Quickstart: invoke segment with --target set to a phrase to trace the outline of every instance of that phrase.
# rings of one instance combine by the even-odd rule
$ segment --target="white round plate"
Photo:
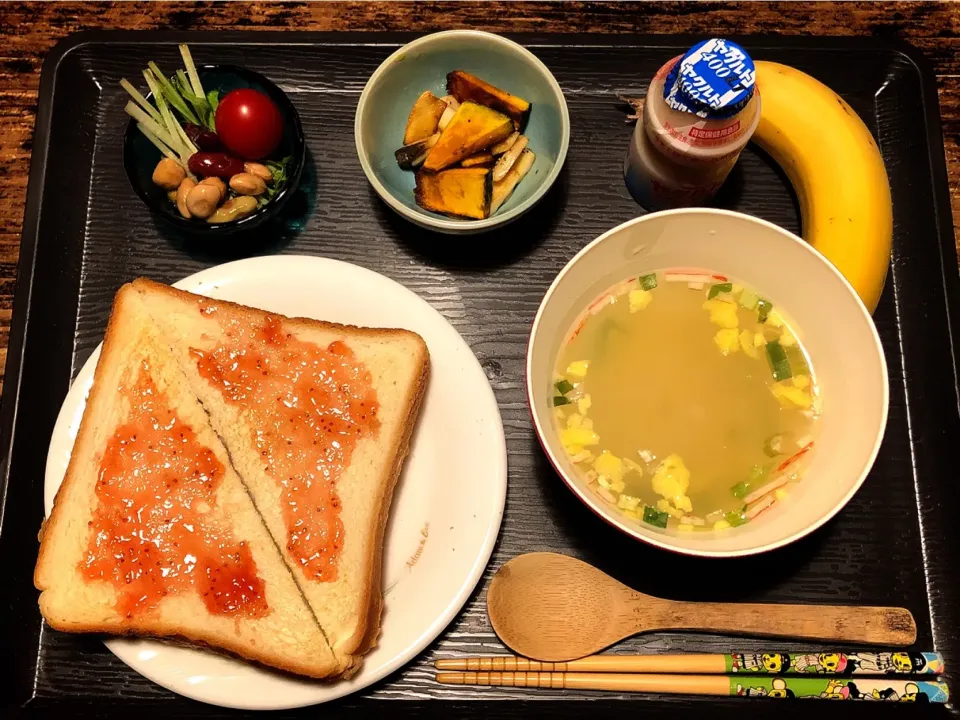
[[[149,640],[110,638],[106,646],[132,668],[163,687],[199,701],[240,709],[282,709],[306,706],[335,699],[371,685],[409,662],[442,632],[470,596],[488,563],[500,526],[506,494],[507,466],[504,432],[496,400],[484,372],[468,345],[440,313],[405,287],[370,270],[334,260],[301,256],[273,256],[236,261],[205,270],[175,283],[178,288],[279,313],[364,326],[406,328],[422,335],[431,355],[431,374],[416,433],[393,501],[384,554],[384,608],[379,645],[365,657],[361,671],[350,680],[330,683],[299,679],[206,651]],[[63,479],[99,354],[99,347],[81,369],[63,404],[52,437],[46,468],[45,503],[48,516],[57,490]]]

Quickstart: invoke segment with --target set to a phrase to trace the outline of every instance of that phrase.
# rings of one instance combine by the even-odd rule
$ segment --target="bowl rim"
[[[809,535],[827,523],[843,509],[861,487],[874,465],[886,430],[889,408],[889,374],[884,351],[873,320],[859,296],[848,281],[825,256],[795,234],[773,223],[748,214],[716,208],[680,208],[650,213],[627,221],[603,233],[581,249],[559,272],[545,293],[534,319],[529,337],[525,362],[525,374],[528,408],[538,441],[554,470],[573,493],[598,517],[628,535],[658,548],[687,556],[714,558],[746,557],[771,551],[788,545]],[[860,476],[832,508],[804,528],[782,539],[754,547],[731,550],[716,550],[679,547],[669,542],[669,536],[658,537],[645,535],[617,517],[615,513],[605,514],[594,503],[591,492],[579,487],[567,474],[547,442],[541,420],[535,409],[532,380],[532,349],[544,311],[560,281],[577,262],[593,248],[612,236],[632,226],[674,215],[699,215],[744,220],[773,231],[800,246],[826,266],[844,286],[867,322],[880,361],[882,385],[882,407],[878,433]]]
[[[136,182],[131,172],[131,162],[128,158],[131,133],[136,132],[137,121],[130,117],[122,138],[122,161],[128,181],[135,193],[151,212],[166,222],[190,234],[213,237],[227,235],[259,225],[281,209],[297,189],[306,163],[306,142],[298,110],[287,94],[278,85],[262,74],[247,67],[233,64],[206,63],[195,65],[199,75],[206,71],[223,71],[249,77],[264,86],[273,88],[283,99],[293,134],[294,151],[292,155],[294,167],[288,183],[270,202],[247,216],[235,221],[219,224],[203,223],[194,218],[185,218],[173,212],[165,212],[150,194]],[[153,94],[148,92],[144,96],[149,100]]]
[[[380,197],[397,213],[416,224],[447,232],[479,232],[505,224],[517,218],[534,206],[553,185],[564,165],[569,146],[570,132],[569,112],[563,92],[557,80],[544,63],[526,48],[514,41],[497,34],[476,30],[448,30],[428,34],[414,40],[399,48],[383,61],[369,77],[360,96],[355,114],[354,133],[356,149],[361,166],[368,180]],[[399,200],[387,189],[374,172],[362,140],[361,119],[366,103],[383,74],[391,67],[398,57],[449,36],[456,36],[477,38],[515,50],[543,76],[558,100],[561,120],[561,138],[559,151],[551,169],[537,190],[518,206],[505,213],[499,214],[480,220],[457,220],[438,216],[410,208]]]

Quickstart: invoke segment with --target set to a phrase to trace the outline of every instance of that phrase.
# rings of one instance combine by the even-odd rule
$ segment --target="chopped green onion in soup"
[[[740,481],[731,487],[731,493],[735,498],[740,499],[746,496],[750,489],[750,485],[745,481]]]
[[[708,292],[708,299],[712,299],[722,293],[730,293],[733,289],[733,284],[729,282],[725,282],[727,283],[712,284]]]
[[[645,506],[643,512],[643,522],[659,528],[666,528],[669,517],[668,513],[659,511],[653,507]]]
[[[759,298],[755,306],[758,313],[758,322],[762,324],[765,323],[774,305],[765,299]]]
[[[744,308],[748,310],[752,310],[756,308],[760,298],[759,294],[749,289],[744,289],[739,298],[739,304]]]
[[[809,374],[809,370],[807,366],[807,361],[803,351],[799,346],[795,345],[783,348],[792,371],[792,375],[805,375]]]
[[[793,374],[791,370],[791,366],[784,349],[778,341],[773,341],[766,344],[766,351],[768,359],[770,363],[774,380],[778,382],[791,378]]]

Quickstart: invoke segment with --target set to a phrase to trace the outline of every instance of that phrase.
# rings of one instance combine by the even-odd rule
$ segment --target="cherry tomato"
[[[255,160],[264,158],[277,148],[283,136],[283,120],[280,112],[275,104],[267,95],[252,89],[238,89],[230,92],[220,99],[215,116],[215,123],[220,140],[227,149],[244,159]]]
[[[205,177],[214,176],[222,178],[229,178],[236,174],[244,172],[244,163],[237,158],[221,152],[197,152],[188,159],[188,167],[192,173]]]

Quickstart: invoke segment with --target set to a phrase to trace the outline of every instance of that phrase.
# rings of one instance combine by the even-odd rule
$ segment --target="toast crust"
[[[274,659],[266,660],[263,655],[251,652],[239,642],[233,642],[216,633],[198,632],[186,632],[181,628],[172,624],[168,625],[154,620],[129,621],[123,624],[101,623],[61,623],[48,617],[44,610],[44,603],[41,596],[41,611],[47,624],[52,628],[59,631],[81,634],[101,634],[126,637],[141,637],[161,639],[178,639],[216,651],[224,651],[227,655],[251,662],[271,670],[279,670],[295,675],[325,680],[335,680],[341,677],[338,666],[319,669],[317,663],[302,663],[279,661]]]
[[[379,636],[382,605],[382,556],[385,532],[394,491],[407,455],[429,376],[429,355],[426,345],[420,336],[407,330],[359,327],[300,317],[288,317],[228,301],[203,297],[140,277],[131,284],[142,294],[156,294],[193,305],[209,302],[247,318],[261,318],[268,314],[282,318],[284,325],[294,331],[320,331],[356,337],[376,339],[405,338],[413,341],[418,356],[416,360],[418,370],[415,380],[409,385],[403,400],[404,412],[400,421],[401,432],[397,433],[386,453],[392,460],[387,467],[387,474],[375,482],[378,493],[370,527],[351,527],[349,532],[372,538],[368,555],[363,560],[359,619],[350,633],[330,645],[340,664],[339,671],[343,677],[349,677],[359,669],[362,655],[374,647]],[[238,473],[249,487],[249,481],[238,468]],[[299,585],[303,574],[293,573]],[[331,635],[318,619],[326,637]],[[286,561],[290,560],[280,551]]]
[[[207,303],[214,303],[246,316],[252,315],[257,317],[270,316],[282,319],[284,323],[305,329],[321,330],[331,332],[338,332],[369,338],[394,338],[405,337],[417,343],[423,354],[423,361],[427,362],[429,355],[425,342],[418,334],[408,330],[397,328],[374,328],[337,323],[298,316],[289,316],[225,300],[199,295],[145,278],[138,278],[128,284],[141,293],[160,294],[170,298],[194,304]]]
[[[382,581],[382,558],[385,532],[395,488],[410,449],[410,444],[422,404],[429,375],[429,363],[424,362],[421,367],[421,373],[412,387],[407,399],[409,411],[403,423],[404,431],[398,441],[394,462],[390,472],[390,477],[384,489],[377,516],[373,547],[375,554],[370,565],[371,575],[369,581],[365,584],[367,595],[361,603],[370,608],[365,620],[359,624],[355,632],[345,644],[354,646],[347,653],[354,656],[361,656],[376,646],[380,631],[383,598]]]
[[[78,451],[82,446],[92,443],[96,424],[95,413],[92,409],[88,413],[85,408],[71,454],[65,476],[55,496],[52,512],[42,523],[40,534],[41,544],[34,573],[34,585],[41,593],[40,603],[43,608],[43,592],[49,588],[51,583],[44,577],[51,561],[50,555],[52,543],[63,514],[63,499],[72,485],[76,482],[79,475],[78,463],[81,455]],[[87,397],[87,405],[99,403],[103,392],[103,377],[102,369],[115,362],[114,358],[125,350],[118,338],[121,333],[121,308],[134,291],[130,284],[122,286],[115,297],[97,365],[92,386]]]

